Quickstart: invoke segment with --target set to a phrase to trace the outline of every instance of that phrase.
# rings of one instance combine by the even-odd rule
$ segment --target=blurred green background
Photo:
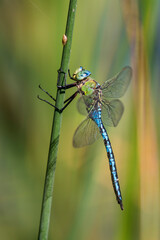
[[[72,137],[76,128],[83,118],[76,110],[76,100],[64,111],[59,146],[52,212],[50,226],[49,239],[64,240],[117,240],[126,239],[155,240],[160,239],[159,228],[160,224],[159,193],[159,161],[160,123],[160,93],[160,44],[160,1],[156,0],[138,1],[132,0],[114,1],[110,0],[90,1],[78,1],[72,45],[70,64],[71,73],[81,65],[85,67],[92,72],[92,76],[100,83],[113,76],[126,65],[131,65],[133,69],[132,83],[122,100],[125,106],[125,112],[117,128],[110,128],[108,131],[116,159],[120,182],[124,205],[123,213],[116,201],[111,182],[109,168],[105,148],[101,139],[92,145],[81,149],[73,149],[72,144]],[[0,0],[0,7],[0,238],[4,240],[14,239],[18,240],[37,239],[45,174],[53,115],[53,109],[48,105],[38,101],[37,94],[44,96],[38,87],[39,83],[55,97],[56,92],[57,70],[60,66],[62,50],[62,36],[65,30],[69,1],[55,0],[42,1],[34,0]],[[66,91],[66,97],[70,96],[73,90]]]

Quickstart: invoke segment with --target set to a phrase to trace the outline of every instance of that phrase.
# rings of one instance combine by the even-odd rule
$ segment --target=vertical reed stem
[[[55,110],[54,113],[50,142],[47,167],[44,188],[43,197],[40,222],[38,238],[40,240],[46,240],[48,239],[48,235],[50,219],[52,202],[55,174],[57,157],[59,138],[60,134],[60,130],[62,118],[62,114]],[[62,56],[61,65],[60,69],[64,72],[67,73],[69,65],[70,54],[71,50],[72,37],[74,24],[77,1],[78,0],[70,0],[67,21],[65,34],[67,37],[67,42],[65,46],[64,44]],[[64,90],[63,92],[57,89],[56,102],[56,107],[60,109],[63,107],[65,92]],[[64,84],[64,74],[60,72],[58,81],[57,82],[57,84],[59,79],[59,86]]]

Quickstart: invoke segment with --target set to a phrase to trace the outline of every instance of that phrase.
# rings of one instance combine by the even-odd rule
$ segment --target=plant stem
[[[38,238],[40,240],[47,240],[48,236],[50,218],[52,201],[53,194],[53,190],[55,175],[57,156],[60,131],[62,116],[59,112],[55,110],[54,113],[52,128],[50,143],[49,151],[48,156],[48,160],[45,180],[43,198],[42,205],[40,222]],[[77,1],[78,0],[70,0],[68,15],[65,34],[67,37],[67,42],[63,49],[61,64],[60,70],[66,73],[67,73],[69,65],[69,63],[71,48],[72,37],[74,24]],[[63,107],[64,101],[65,91],[59,90],[57,90],[56,101],[56,107],[60,109]],[[64,73],[60,73],[57,82],[60,85],[64,85]]]

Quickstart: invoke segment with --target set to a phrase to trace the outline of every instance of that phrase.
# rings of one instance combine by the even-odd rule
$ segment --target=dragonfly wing
[[[77,108],[80,114],[85,115],[85,116],[89,114],[88,113],[86,107],[85,101],[83,96],[82,96],[78,99],[77,104]]]
[[[110,79],[103,83],[102,88],[102,93],[105,98],[119,98],[123,96],[127,89],[129,85],[131,78],[132,74],[132,70],[131,67],[127,66],[128,67],[123,68],[116,76],[111,79]]]
[[[76,148],[83,147],[83,146],[92,144],[95,141],[100,137],[100,133],[98,128],[94,121],[88,117],[78,126],[78,127],[75,132],[73,138],[73,146]]]
[[[102,120],[103,124],[108,126],[112,126],[116,127],[118,124],[122,116],[124,109],[123,103],[118,99],[115,99],[111,101],[110,102],[105,100],[104,99],[101,106],[102,110]]]
[[[94,98],[94,94],[92,94],[88,96],[83,95],[78,99],[77,106],[79,112],[83,115],[88,115],[89,112],[92,111],[93,107],[94,109],[95,102]]]

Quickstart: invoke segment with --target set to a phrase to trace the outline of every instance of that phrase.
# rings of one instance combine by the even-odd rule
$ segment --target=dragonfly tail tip
[[[121,210],[124,210],[122,202],[120,204]]]

